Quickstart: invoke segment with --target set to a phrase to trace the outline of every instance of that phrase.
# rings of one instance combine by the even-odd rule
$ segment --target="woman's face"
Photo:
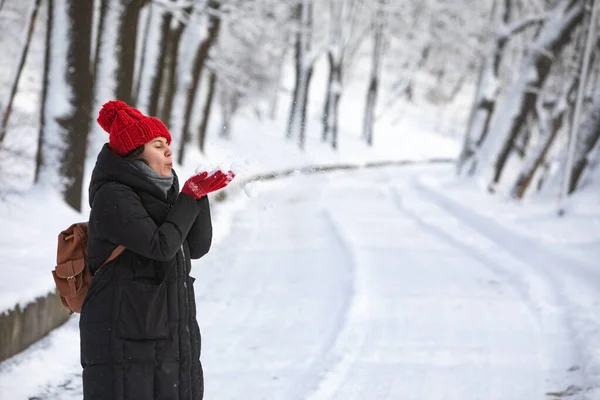
[[[169,147],[165,138],[161,137],[144,144],[144,151],[140,157],[156,172],[162,176],[172,176],[172,152]]]

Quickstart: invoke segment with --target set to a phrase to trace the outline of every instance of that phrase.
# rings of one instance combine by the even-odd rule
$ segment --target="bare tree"
[[[373,43],[371,69],[366,99],[363,126],[363,137],[369,145],[373,145],[373,135],[375,108],[376,106],[382,62],[384,43],[385,7],[388,0],[377,0],[374,12],[372,25],[373,33]]]
[[[160,34],[158,41],[158,59],[154,62],[148,102],[148,113],[151,115],[158,115],[168,127],[169,126],[171,117],[173,103],[177,82],[177,70],[179,51],[181,38],[188,21],[192,9],[191,5],[182,6],[178,0],[170,0],[169,4],[164,6],[160,13],[161,17]]]
[[[598,12],[598,2],[592,2],[592,12],[590,16],[587,31],[587,37],[584,55],[581,65],[582,65],[579,83],[579,89],[574,110],[573,127],[570,139],[566,163],[566,174],[563,195],[572,193],[575,189],[583,171],[587,164],[587,157],[589,153],[595,146],[600,134],[600,96],[596,95],[594,103],[589,113],[584,125],[580,125],[580,117],[582,109],[591,57],[592,52],[592,48],[596,39],[596,27],[598,20],[597,16]],[[580,140],[578,134],[581,130],[583,134]]]
[[[298,25],[296,36],[295,51],[295,59],[296,77],[286,136],[290,138],[297,136],[299,146],[302,150],[305,144],[306,124],[306,117],[310,82],[312,75],[315,56],[311,51],[312,47],[313,11],[313,5],[312,0],[298,0],[296,7],[296,18]]]
[[[536,117],[540,132],[540,140],[536,148],[529,152],[518,176],[511,190],[511,194],[513,198],[521,199],[533,181],[535,175],[539,168],[544,164],[548,153],[564,123],[565,116],[570,105],[568,99],[575,86],[575,79],[571,79],[566,85],[562,95],[555,100],[546,103],[542,101],[538,101],[536,108]]]
[[[498,182],[515,140],[523,123],[535,108],[539,89],[544,83],[550,72],[553,58],[557,56],[569,40],[570,35],[583,14],[583,0],[560,0],[553,9],[549,11],[531,46],[535,50],[528,53],[520,65],[517,79],[512,82],[505,93],[506,100],[495,110],[490,122],[489,133],[478,150],[474,155],[476,168],[475,172],[479,176],[485,176],[491,167],[493,171],[493,184]]]
[[[117,98],[129,104],[134,105],[133,89],[136,51],[137,43],[138,20],[140,12],[143,7],[150,0],[119,0],[121,7],[121,13],[118,20],[118,25],[117,32],[120,39],[116,50],[116,62],[117,66],[116,75],[116,86],[115,93]]]
[[[357,24],[358,15],[361,10],[362,1],[356,0],[346,1],[336,0],[330,0],[330,35],[327,53],[329,65],[329,72],[323,112],[323,126],[322,141],[330,140],[333,148],[337,148],[338,136],[339,105],[343,87],[343,64],[350,64],[347,59],[353,57],[355,52],[362,40],[363,35],[358,33]]]
[[[2,120],[0,122],[0,143],[2,143],[7,132],[8,124],[12,109],[13,102],[16,95],[19,83],[25,64],[34,29],[41,0],[33,0],[28,21],[28,24],[25,30],[25,34],[23,39],[21,52],[15,72],[8,100],[2,116]]]
[[[94,54],[93,73],[92,72],[93,80],[94,85],[97,81],[97,75],[100,68],[99,64],[102,59],[100,51],[103,47],[103,35],[106,22],[107,15],[107,11],[109,4],[110,0],[100,0],[99,15],[97,18],[98,22],[98,27],[96,31]]]
[[[262,93],[271,93],[279,84],[274,78],[278,73],[278,67],[281,62],[282,47],[286,44],[281,38],[286,36],[287,29],[284,21],[289,20],[289,8],[276,1],[266,0],[256,3],[245,2],[241,5],[236,4],[235,9],[228,8],[222,12],[221,29],[217,43],[212,47],[210,56],[206,62],[206,66],[214,75],[204,80],[208,86],[204,102],[198,105],[199,113],[202,117],[198,139],[203,151],[206,135],[206,131],[215,96],[218,98],[222,117],[222,127],[220,137],[227,139],[232,135],[234,119],[237,112],[242,106],[251,106],[258,117],[262,115],[261,104],[265,104]],[[257,27],[255,22],[259,18],[265,18],[264,23]],[[283,30],[283,34],[278,29]]]
[[[48,88],[50,76],[51,51],[53,27],[54,0],[47,0],[46,21],[45,48],[44,63],[43,76],[42,91],[40,107],[40,114],[37,147],[36,152],[35,167],[34,182],[39,183],[41,169],[44,163],[43,156],[43,150],[45,138],[46,122],[46,104],[48,100]]]
[[[222,117],[222,127],[220,133],[220,137],[226,139],[230,139],[233,131],[233,118],[239,107],[240,106],[241,94],[235,86],[221,85],[220,96],[220,102]]]
[[[42,167],[51,185],[58,184],[66,202],[76,210],[81,210],[81,202],[83,182],[83,170],[90,124],[90,116],[92,96],[91,81],[91,34],[93,7],[93,2],[73,0],[53,0],[51,18],[53,19],[51,36],[49,73],[48,92],[44,106],[46,119],[43,128],[42,136],[44,141],[41,150],[40,159],[44,161]],[[66,21],[68,26],[59,26],[55,21]],[[67,43],[66,50],[60,43]]]
[[[182,164],[185,154],[185,147],[191,136],[190,128],[191,124],[192,111],[194,107],[197,93],[205,63],[211,48],[217,40],[219,34],[221,22],[221,18],[219,11],[221,4],[221,0],[209,0],[207,7],[208,21],[207,33],[205,38],[201,41],[196,50],[192,68],[191,81],[187,91],[183,121],[183,126],[181,134],[180,146],[178,154],[178,162]]]
[[[272,93],[270,101],[270,105],[269,118],[273,120],[277,117],[279,102],[279,94],[282,76],[284,64],[287,53],[287,46],[282,50],[277,58],[275,81],[272,89]]]
[[[568,193],[575,191],[586,169],[591,163],[591,157],[600,142],[600,95],[596,92],[596,96],[590,110],[586,115],[580,126],[580,131],[577,137],[577,142],[570,174],[568,178]]]
[[[542,22],[539,16],[527,17],[511,23],[514,5],[512,0],[496,0],[492,9],[492,26],[496,27],[491,43],[490,51],[482,58],[475,97],[467,125],[467,131],[464,137],[464,141],[457,165],[459,172],[464,171],[463,167],[467,161],[472,162],[465,172],[470,174],[474,172],[477,167],[476,160],[473,156],[486,139],[490,129],[490,124],[496,108],[501,86],[500,79],[500,67],[504,52],[510,38],[531,26]]]
[[[217,76],[215,72],[211,71],[209,81],[209,85],[204,104],[201,123],[199,129],[199,133],[198,137],[199,141],[199,148],[201,152],[204,152],[205,147],[208,124],[210,118],[216,90]]]
[[[158,115],[167,126],[171,126],[171,122],[174,100],[178,85],[178,68],[179,54],[181,46],[181,40],[185,29],[188,25],[189,14],[193,11],[193,7],[189,6],[177,11],[175,15],[177,18],[176,26],[171,25],[165,52],[165,70],[163,79],[162,100],[162,104]]]
[[[142,90],[144,77],[144,71],[146,67],[147,56],[150,46],[151,31],[153,27],[155,8],[154,4],[150,3],[148,6],[148,10],[145,22],[140,51],[140,56],[139,65],[137,69],[137,75],[134,84],[133,95],[134,101],[140,108],[140,98]],[[155,115],[154,113],[150,115]]]
[[[148,115],[157,115],[161,90],[163,83],[163,76],[165,68],[166,53],[167,46],[170,39],[172,21],[173,17],[171,11],[167,8],[163,8],[160,12],[161,16],[160,33],[158,49],[157,55],[157,59],[154,64],[153,72],[150,86],[150,90],[147,109]],[[177,0],[171,0],[172,2]]]
[[[118,28],[123,6],[120,0],[99,0],[99,5],[96,10],[96,24],[93,39],[94,53],[92,68],[93,97],[92,108],[96,114],[103,104],[108,101],[116,98],[117,74],[119,67],[117,63],[117,53],[122,41]],[[98,124],[92,124],[90,136],[88,142],[88,151],[95,155],[106,141],[106,134]]]

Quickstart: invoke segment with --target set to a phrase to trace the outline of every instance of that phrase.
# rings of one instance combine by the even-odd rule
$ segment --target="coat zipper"
[[[187,316],[187,320],[185,324],[185,328],[189,338],[192,339],[191,334],[189,328],[190,312],[190,304],[188,296],[187,283],[187,278],[186,274],[184,274],[183,281],[184,289],[186,289],[184,295],[186,304]],[[187,268],[185,258],[184,246],[182,242],[181,248],[182,264],[182,268],[188,269]]]

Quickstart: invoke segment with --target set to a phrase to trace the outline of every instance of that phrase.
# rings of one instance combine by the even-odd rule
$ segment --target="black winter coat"
[[[186,194],[179,194],[177,176],[167,196],[130,163],[114,153],[105,145],[99,155],[93,172],[89,190],[91,210],[89,221],[88,252],[89,269],[94,276],[81,310],[80,329],[84,400],[200,400],[203,396],[203,374],[199,358],[201,339],[196,317],[196,310],[190,259],[198,259],[208,252],[213,237],[208,199],[196,200]],[[128,248],[123,254],[98,270],[100,266],[118,244]]]

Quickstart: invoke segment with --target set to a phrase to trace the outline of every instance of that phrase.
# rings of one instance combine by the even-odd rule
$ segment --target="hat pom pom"
[[[102,128],[108,133],[110,133],[110,130],[118,112],[129,107],[125,102],[118,100],[113,100],[104,104],[98,115],[97,121]]]

